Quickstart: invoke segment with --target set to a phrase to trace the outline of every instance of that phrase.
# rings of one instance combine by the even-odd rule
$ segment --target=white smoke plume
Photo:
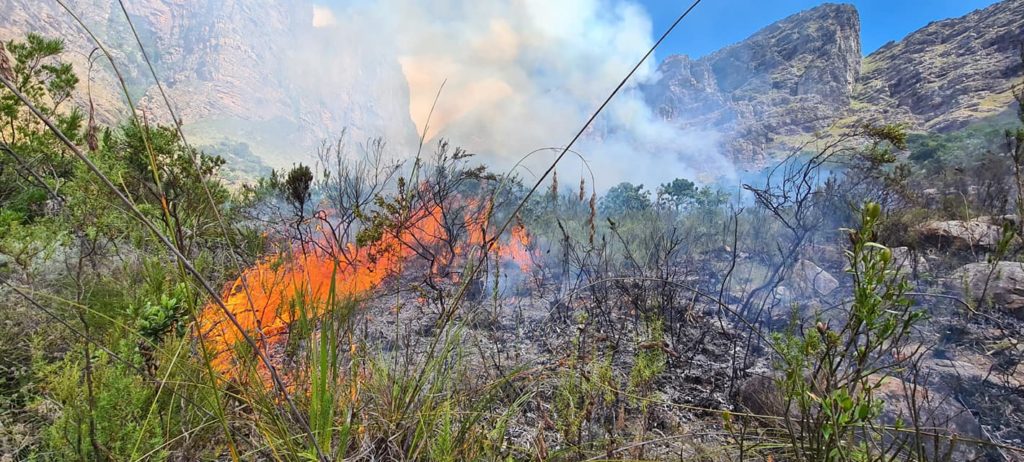
[[[310,163],[315,145],[346,127],[353,142],[380,135],[387,139],[395,156],[408,156],[419,138],[440,85],[446,82],[427,131],[429,150],[440,136],[477,154],[497,171],[506,171],[527,153],[539,148],[564,146],[652,43],[651,20],[641,5],[628,0],[200,0],[188,1],[140,0],[127,6],[157,62],[156,68],[190,134],[246,141],[267,164],[285,168],[296,162]],[[655,78],[657,62],[652,56],[574,148],[586,157],[602,190],[623,180],[651,187],[680,176],[705,182],[734,175],[732,164],[718,153],[716,132],[687,132],[657,118],[636,87]],[[120,55],[137,57],[120,61],[147,95],[140,102],[149,114],[166,123],[161,98],[138,57],[123,18],[110,0],[71,0],[72,6]],[[68,37],[72,57],[87,56],[93,46],[62,9],[49,2],[14,0],[13,15],[0,15],[0,30],[38,30],[46,35]],[[588,174],[573,156],[558,168],[567,185]],[[118,106],[116,87],[96,71],[95,95],[108,86],[113,89],[100,108]],[[532,157],[526,167],[537,174],[555,155],[549,151]],[[523,169],[522,176],[529,182],[531,174]]]
[[[397,60],[408,87],[409,114],[420,133],[426,128],[428,140],[443,137],[482,156],[497,169],[508,169],[525,154],[538,148],[563,146],[653,43],[650,17],[640,5],[622,0],[515,0],[480,2],[472,0],[386,0],[370,2],[338,0],[318,7],[318,18],[329,14],[334,24],[316,23],[330,37],[330,31],[350,41],[354,35],[366,38],[352,47],[364,47],[360,55]],[[576,149],[590,162],[600,190],[622,181],[654,183],[684,177],[706,181],[734,175],[732,164],[718,153],[715,132],[686,132],[657,118],[635,87],[655,77],[656,63],[652,58],[641,68],[625,90],[619,94]],[[563,175],[582,174],[582,166],[572,158],[559,168]],[[552,159],[553,154],[544,154],[526,163],[533,171]],[[443,82],[443,89],[427,128],[427,115]]]

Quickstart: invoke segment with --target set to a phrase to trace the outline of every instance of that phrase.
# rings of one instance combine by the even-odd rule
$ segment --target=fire
[[[504,259],[515,263],[523,273],[528,273],[533,263],[533,247],[531,237],[525,227],[520,223],[516,223],[511,229],[510,234],[511,234],[509,243],[501,249],[500,255]]]
[[[222,298],[227,309],[264,352],[284,343],[291,324],[304,315],[311,319],[324,314],[333,282],[335,299],[358,299],[373,290],[388,278],[400,274],[405,261],[420,255],[416,250],[433,247],[442,249],[432,263],[431,272],[449,277],[438,264],[449,265],[467,257],[473,249],[480,249],[486,242],[492,205],[487,203],[482,214],[475,203],[470,202],[464,219],[468,232],[464,242],[449,250],[443,245],[448,237],[441,208],[433,207],[415,215],[406,221],[399,232],[386,233],[374,244],[362,247],[349,243],[338,249],[330,245],[306,246],[287,255],[273,255],[248,269],[223,292]],[[204,309],[198,320],[199,330],[212,354],[212,368],[226,377],[235,377],[236,349],[245,339],[219,306],[211,304]],[[511,230],[508,243],[504,245],[494,244],[493,250],[500,260],[512,262],[527,272],[532,261],[531,239],[526,229],[518,222]],[[259,371],[267,384],[266,369],[260,364]],[[303,313],[297,308],[299,300],[308,311]]]

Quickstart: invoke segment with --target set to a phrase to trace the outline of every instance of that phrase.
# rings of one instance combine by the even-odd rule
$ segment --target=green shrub
[[[861,229],[848,231],[852,247],[847,252],[850,276],[854,281],[853,299],[838,327],[819,320],[813,329],[794,328],[790,333],[775,333],[773,337],[777,368],[781,374],[778,382],[785,404],[785,428],[797,460],[814,461],[889,461],[900,448],[887,451],[872,443],[884,437],[877,422],[884,403],[873,393],[890,374],[897,373],[909,358],[894,359],[889,356],[905,346],[912,327],[924,318],[924,313],[911,309],[911,302],[906,296],[909,286],[903,277],[896,273],[891,251],[878,243],[875,229],[881,218],[881,206],[869,202],[861,211]]]
[[[142,424],[150,408],[154,395],[152,388],[142,381],[136,373],[112,362],[106,353],[98,352],[92,362],[93,398],[89,398],[82,390],[85,382],[83,361],[78,357],[70,356],[62,362],[40,369],[45,371],[44,400],[53,403],[58,411],[57,416],[45,432],[45,447],[36,455],[42,460],[130,460],[132,455],[151,454],[148,460],[163,460],[167,453],[159,449],[165,443],[161,419],[151,419],[144,429]]]

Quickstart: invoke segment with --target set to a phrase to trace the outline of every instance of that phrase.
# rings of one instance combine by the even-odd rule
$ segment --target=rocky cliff
[[[856,106],[854,113],[855,117],[904,123],[915,129],[944,131],[959,128],[976,119],[997,114],[1007,109],[1013,101],[1010,89],[1024,74],[1020,53],[1024,38],[1024,0],[1007,0],[958,18],[934,22],[896,42],[891,42],[864,59],[861,78],[855,93]]]
[[[659,117],[686,129],[719,131],[723,150],[742,165],[755,166],[830,127],[864,120],[906,123],[912,130],[950,130],[1011,107],[1010,86],[1024,74],[1017,52],[1024,37],[1024,0],[1006,0],[960,18],[936,22],[863,58],[860,47],[858,11],[851,5],[825,4],[772,24],[743,41],[698,59],[672,55],[660,64],[657,80],[639,87],[646,101]],[[285,166],[311,152],[320,140],[350,128],[355,138],[381,134],[399,146],[415,138],[416,129],[409,115],[409,89],[396,58],[369,47],[347,45],[365,42],[366,27],[349,38],[341,34],[361,19],[342,18],[350,23],[328,35],[318,27],[312,0],[145,0],[127,3],[130,13],[185,126],[199,145],[245,140],[255,154],[274,166]],[[65,38],[72,52],[67,55],[82,75],[91,75],[91,91],[106,122],[122,120],[126,109],[110,68],[98,59],[90,72],[87,57],[94,46],[84,32],[56,2],[0,0],[0,39],[8,40],[32,31]],[[117,3],[110,0],[69,0],[69,4],[111,49],[126,76],[131,94],[151,119],[170,121]]]
[[[764,155],[779,136],[804,134],[827,127],[834,119],[835,114],[848,108],[859,72],[861,59],[859,18],[856,9],[849,5],[825,4],[774,23],[745,40],[697,60],[692,60],[686,56],[671,56],[659,68],[660,80],[644,88],[648,101],[662,117],[688,127],[709,125],[724,131],[728,151],[736,157],[754,161]]]
[[[286,166],[299,161],[309,162],[309,156],[321,139],[336,136],[345,128],[359,141],[368,136],[384,136],[396,143],[415,134],[406,103],[392,95],[407,92],[397,61],[363,59],[361,48],[336,46],[314,26],[314,5],[306,0],[149,0],[124,3],[184,126],[199,145],[244,140],[254,153],[273,166]],[[115,55],[136,103],[152,120],[171,122],[163,101],[148,71],[119,5],[109,0],[69,0],[69,6]],[[29,0],[0,0],[0,40],[17,39],[30,32],[65,38],[70,52],[65,55],[83,77],[88,72],[87,54],[95,47],[83,30],[58,3]],[[92,72],[92,92],[105,122],[122,121],[127,109],[109,67],[99,59]]]
[[[1006,0],[960,18],[935,22],[901,40],[889,44],[865,58],[861,58],[858,14],[852,5],[827,4],[799,13],[769,26],[741,42],[696,60],[683,56],[668,57],[660,66],[660,79],[644,88],[648,100],[661,116],[687,127],[694,126],[715,127],[723,133],[724,149],[735,159],[748,165],[763,162],[775,152],[787,150],[823,128],[865,121],[904,123],[912,130],[948,130],[958,128],[973,120],[1004,111],[1013,103],[1009,87],[1023,75],[1018,54],[1019,44],[1024,38],[1024,0]]]

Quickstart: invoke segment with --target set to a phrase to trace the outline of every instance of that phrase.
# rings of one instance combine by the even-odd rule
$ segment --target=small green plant
[[[781,371],[778,383],[785,406],[783,417],[791,446],[798,460],[815,461],[872,461],[891,460],[893,453],[876,447],[882,435],[879,419],[884,403],[875,393],[885,380],[897,373],[910,358],[902,354],[912,327],[923,319],[924,313],[913,309],[906,295],[909,286],[894,266],[892,252],[876,242],[875,228],[882,215],[881,206],[870,202],[862,208],[860,230],[847,230],[851,247],[846,253],[849,266],[848,272],[854,283],[853,299],[838,327],[819,319],[813,329],[773,334],[777,368]]]
[[[139,332],[143,337],[152,341],[158,341],[167,333],[173,330],[176,335],[182,335],[185,330],[185,322],[186,310],[184,302],[187,296],[188,288],[183,284],[177,284],[171,294],[161,294],[158,300],[147,300],[138,312],[137,327]]]
[[[662,322],[655,317],[648,322],[648,331],[647,338],[638,345],[638,350],[635,361],[630,373],[629,388],[631,393],[635,396],[645,396],[649,393],[657,377],[663,373],[667,366],[667,357],[663,348],[664,342],[664,335]],[[645,407],[644,401],[640,401],[641,407]]]
[[[596,396],[596,391],[593,387],[594,383],[574,364],[570,364],[570,366],[562,376],[555,390],[554,399],[554,408],[556,420],[556,427],[562,438],[568,445],[578,448],[583,442],[583,434],[592,412]]]

